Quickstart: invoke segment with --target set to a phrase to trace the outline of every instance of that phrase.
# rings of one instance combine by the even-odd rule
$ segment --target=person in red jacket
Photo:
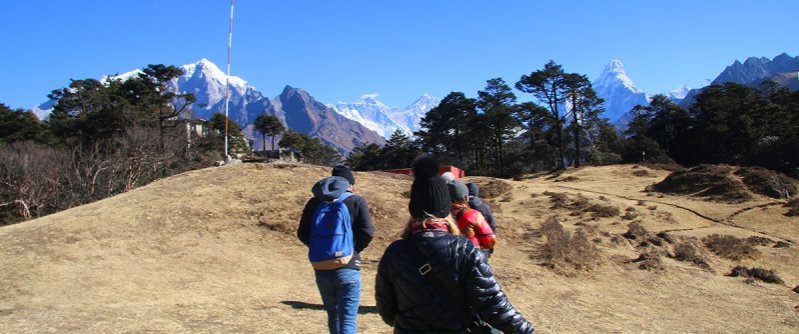
[[[454,181],[448,184],[452,204],[451,211],[452,215],[456,222],[461,233],[472,241],[475,246],[486,252],[486,256],[489,256],[490,252],[494,247],[496,243],[496,238],[493,231],[480,211],[471,208],[468,202],[469,196],[468,187],[459,181]]]

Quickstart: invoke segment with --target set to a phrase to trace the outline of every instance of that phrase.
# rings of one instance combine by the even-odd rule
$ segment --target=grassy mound
[[[752,197],[744,183],[732,174],[734,168],[730,166],[718,165],[701,165],[687,170],[674,172],[662,181],[652,186],[651,189],[658,192],[685,195],[690,195],[707,198],[713,200],[733,202],[743,202],[751,199]]]
[[[741,177],[743,182],[750,191],[765,196],[773,198],[791,198],[797,194],[797,180],[791,178],[777,172],[760,167],[740,167],[734,174]]]

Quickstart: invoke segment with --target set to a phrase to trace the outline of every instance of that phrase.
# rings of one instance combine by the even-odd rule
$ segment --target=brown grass
[[[709,250],[718,256],[732,260],[740,260],[746,258],[755,258],[759,253],[755,248],[744,240],[730,235],[711,234],[703,238],[702,241]]]

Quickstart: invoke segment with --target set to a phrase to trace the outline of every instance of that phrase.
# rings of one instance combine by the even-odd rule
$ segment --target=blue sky
[[[728,64],[752,56],[771,58],[785,51],[792,56],[799,54],[799,1],[589,1],[422,1],[300,0],[284,1],[238,0],[235,7],[232,74],[242,77],[270,97],[276,96],[286,84],[305,89],[322,102],[352,101],[367,93],[378,93],[380,100],[391,106],[407,106],[423,93],[442,97],[451,91],[461,91],[473,97],[489,78],[502,77],[512,85],[522,75],[541,68],[550,58],[563,65],[567,71],[585,74],[594,79],[610,59],[621,59],[634,83],[647,93],[664,92],[683,84],[696,87],[717,76]],[[153,63],[180,65],[208,58],[225,70],[229,0],[45,1],[3,1],[0,17],[1,44],[0,61],[0,102],[15,108],[29,108],[45,101],[49,91],[69,85],[69,79],[98,78],[105,74],[121,73]]]

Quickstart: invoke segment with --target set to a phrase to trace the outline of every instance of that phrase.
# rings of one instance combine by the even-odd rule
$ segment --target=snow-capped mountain
[[[377,94],[370,94],[368,95],[363,95],[358,101],[349,103],[345,102],[341,102],[327,105],[340,114],[350,119],[358,122],[386,138],[390,137],[393,132],[397,130],[410,134],[411,130],[392,119],[387,113],[391,108],[376,99]]]
[[[413,132],[420,130],[420,124],[421,118],[425,116],[427,112],[436,107],[440,104],[441,100],[440,98],[434,97],[424,93],[423,95],[407,107],[400,109],[394,109],[387,111],[390,117],[399,123],[409,128]]]
[[[303,90],[287,86],[282,94],[272,101],[240,77],[231,76],[229,83],[229,118],[239,124],[245,131],[245,136],[255,141],[255,148],[261,148],[261,136],[252,134],[252,124],[257,117],[265,113],[275,115],[290,129],[307,134],[337,148],[343,153],[349,152],[356,146],[365,143],[383,144],[385,141],[380,135],[356,122],[341,116],[317,101]],[[172,90],[180,94],[189,93],[194,94],[196,101],[192,106],[193,118],[210,119],[216,112],[225,113],[225,83],[228,77],[214,63],[204,58],[195,63],[181,66],[185,73],[171,81],[169,85]],[[41,120],[48,116],[57,101],[50,100],[32,109]],[[123,74],[113,75],[114,79],[127,80],[142,72],[140,68]],[[110,80],[110,76],[103,76],[100,81]]]
[[[400,130],[411,136],[414,131],[419,131],[419,123],[422,117],[431,109],[438,105],[440,99],[424,94],[412,104],[404,108],[389,107],[377,99],[377,94],[368,94],[362,96],[358,101],[352,102],[340,102],[328,105],[340,114],[348,118],[356,121],[362,124],[366,127],[378,133],[385,138],[389,138],[394,131]]]
[[[685,98],[691,89],[691,88],[684,85],[680,85],[677,89],[671,90],[666,95],[673,101],[679,102],[681,100]]]
[[[619,125],[624,124],[630,119],[628,114],[635,105],[648,105],[647,94],[638,89],[627,74],[621,61],[614,59],[607,65],[598,77],[593,83],[593,87],[599,96],[605,100],[605,111],[603,116],[609,119],[611,123]]]

